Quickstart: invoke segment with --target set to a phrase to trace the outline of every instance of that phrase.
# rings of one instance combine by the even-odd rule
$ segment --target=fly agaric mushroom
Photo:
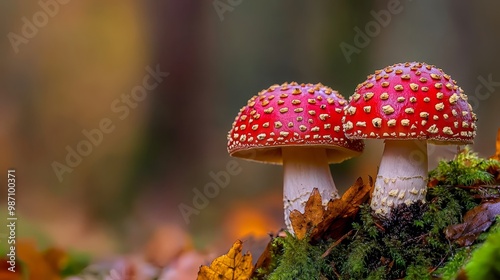
[[[338,92],[320,84],[298,84],[293,82],[280,85],[274,85],[260,92],[249,100],[247,105],[242,108],[236,118],[228,135],[228,151],[231,156],[267,163],[282,164],[284,169],[284,202],[285,222],[289,231],[293,232],[289,219],[289,214],[296,209],[303,212],[305,204],[314,188],[318,188],[325,205],[332,198],[338,197],[338,192],[333,181],[328,164],[341,162],[347,159],[360,154],[364,146],[362,140],[349,140],[345,138],[342,127],[341,119],[343,115],[343,108],[347,102]]]
[[[366,81],[358,85],[345,108],[345,117],[342,121],[346,136],[350,139],[385,139],[385,145],[372,197],[371,208],[379,215],[388,216],[392,208],[403,203],[410,204],[418,200],[425,202],[428,172],[427,159],[427,142],[444,145],[449,144],[460,145],[472,143],[476,133],[476,117],[463,91],[450,76],[434,66],[423,63],[412,62],[392,65],[376,72],[368,76]],[[422,152],[420,160],[411,159],[418,151]]]

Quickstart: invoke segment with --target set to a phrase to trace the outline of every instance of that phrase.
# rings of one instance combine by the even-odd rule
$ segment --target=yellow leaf
[[[199,269],[197,280],[249,280],[253,270],[252,257],[249,252],[243,255],[241,254],[242,250],[242,243],[239,239],[233,245],[228,253],[215,259],[210,266],[201,266],[200,271]]]

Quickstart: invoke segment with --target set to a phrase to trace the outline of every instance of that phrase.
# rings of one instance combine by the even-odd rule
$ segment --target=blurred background
[[[21,1],[5,0],[0,2],[0,132],[0,171],[5,185],[7,168],[17,169],[17,197],[18,235],[36,238],[40,244],[50,244],[84,251],[99,257],[141,251],[160,228],[175,229],[188,237],[193,247],[203,251],[217,246],[225,251],[235,239],[251,235],[262,237],[283,227],[281,167],[231,159],[226,152],[226,136],[238,111],[252,95],[273,84],[288,81],[322,83],[338,90],[346,97],[373,71],[398,62],[421,61],[436,65],[452,76],[465,91],[479,118],[477,136],[473,148],[482,156],[493,155],[496,132],[500,124],[500,63],[499,2],[483,1],[316,1],[312,4],[302,1],[247,1],[243,0],[179,1],[88,0],[84,1]],[[358,177],[375,176],[383,145],[382,141],[366,141],[365,153],[359,157],[331,167],[337,186],[344,190]],[[199,209],[194,206],[195,193],[216,180],[210,175],[228,171],[228,164],[238,168],[225,187]],[[457,147],[432,147],[430,165],[434,167],[438,158],[452,158]],[[83,130],[90,132],[101,128],[104,119],[107,132],[93,134],[98,144],[89,146],[81,143],[88,140]],[[2,188],[1,214],[6,216],[6,189]],[[145,81],[150,89],[130,98]],[[85,156],[67,156],[79,148]],[[177,236],[166,230],[166,235],[175,240]],[[180,211],[193,207],[187,216]]]

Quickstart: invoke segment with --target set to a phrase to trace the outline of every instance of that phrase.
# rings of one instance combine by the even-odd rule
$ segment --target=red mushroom
[[[476,117],[463,91],[450,76],[434,66],[423,63],[413,62],[393,65],[377,71],[357,87],[345,109],[344,129],[347,137],[351,139],[385,139],[385,146],[372,196],[371,207],[378,215],[387,216],[393,207],[403,203],[410,204],[418,200],[425,201],[428,174],[427,157],[427,141],[434,144],[452,144],[459,145],[472,143],[476,133]],[[411,160],[411,154],[420,150],[423,156],[421,161]]]
[[[284,200],[285,222],[290,232],[293,232],[288,216],[295,209],[303,211],[306,202],[313,188],[318,188],[325,205],[332,198],[338,197],[338,192],[333,181],[328,164],[340,162],[357,155],[361,153],[364,147],[362,140],[349,140],[345,138],[342,127],[341,119],[343,115],[343,108],[347,102],[338,92],[320,84],[298,84],[294,82],[272,86],[251,98],[238,114],[228,135],[228,152],[232,156],[268,163],[283,164],[284,170]]]

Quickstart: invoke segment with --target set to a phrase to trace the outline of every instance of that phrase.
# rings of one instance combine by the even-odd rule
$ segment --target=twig
[[[350,235],[352,234],[353,230],[350,230],[350,231],[341,237],[334,243],[323,253],[321,257],[324,258],[328,256],[330,254],[334,247],[336,247],[338,245],[346,238]]]
[[[337,271],[335,267],[335,263],[332,261],[331,265],[333,272],[337,277],[337,279],[341,279],[341,276]]]
[[[409,239],[406,241],[401,244],[404,245],[405,245],[409,243],[414,241],[419,242],[423,238],[429,235],[429,233],[424,233],[424,234],[417,236],[413,238]]]
[[[374,225],[383,232],[385,233],[385,228],[381,225],[376,222],[374,222]]]
[[[436,266],[429,271],[429,275],[430,275],[441,266],[441,265],[448,256],[449,253],[447,253],[440,261]]]
[[[455,187],[463,189],[482,189],[480,188],[489,189],[500,189],[500,185],[485,185],[467,186],[462,186],[458,185],[460,186],[452,186]]]

